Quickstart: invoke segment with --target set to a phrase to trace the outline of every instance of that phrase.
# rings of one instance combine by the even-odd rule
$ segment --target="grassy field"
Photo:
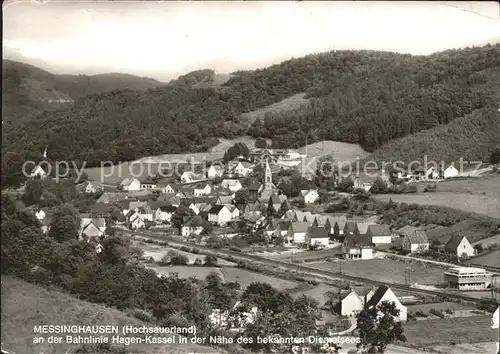
[[[300,93],[284,99],[278,102],[262,108],[246,113],[240,115],[241,121],[249,126],[257,119],[263,119],[267,112],[273,113],[291,110],[298,108],[304,104],[308,103],[308,99],[305,99],[305,93]]]
[[[146,267],[152,269],[160,275],[167,275],[171,273],[178,273],[179,278],[185,278],[194,277],[201,280],[205,279],[207,275],[214,272],[221,277],[221,279],[225,280],[224,275],[219,268],[213,267],[205,267],[183,266],[161,266],[154,264],[146,264]]]
[[[496,267],[500,267],[500,250],[495,250],[495,251],[487,253],[483,255],[480,255],[471,259],[467,261],[467,264],[478,264]]]
[[[300,283],[292,281],[278,278],[237,268],[225,267],[220,269],[226,282],[238,282],[241,286],[242,290],[253,282],[263,282],[269,284],[278,290],[285,290],[292,289],[298,286]]]
[[[197,258],[201,259],[203,261],[206,257],[203,255],[195,254],[187,252],[164,246],[157,245],[153,244],[149,244],[144,242],[136,241],[133,245],[141,248],[144,252],[144,256],[150,258],[148,257],[153,257],[154,261],[158,261],[171,250],[183,255],[187,256],[189,260],[189,264],[194,263]],[[223,266],[236,266],[236,263],[230,262],[222,259],[218,259],[218,265]]]
[[[324,306],[326,300],[324,296],[324,294],[330,291],[333,292],[338,292],[340,288],[338,288],[324,284],[320,284],[308,290],[304,291],[295,292],[291,295],[295,298],[305,295],[310,297],[314,299],[318,302],[320,306]]]
[[[19,279],[3,275],[1,279],[2,313],[2,326],[1,330],[2,344],[2,349],[12,352],[21,353],[63,353],[75,350],[80,344],[69,344],[64,341],[60,344],[49,344],[46,339],[44,344],[33,344],[34,332],[34,325],[51,324],[78,325],[116,325],[120,326],[127,325],[143,326],[144,323],[117,310],[79,300],[68,295],[55,291],[45,289],[25,282]],[[131,345],[127,348],[136,353],[150,353],[167,354],[197,352],[216,352],[208,347],[202,347],[190,344],[179,345],[175,344],[161,345],[143,344],[139,345]],[[222,351],[217,349],[217,353]]]
[[[442,192],[465,193],[477,195],[490,194],[498,190],[500,185],[500,174],[496,173],[488,173],[479,178],[472,178],[460,180],[444,181],[437,184],[437,191]]]
[[[496,340],[498,334],[497,330],[491,329],[491,314],[483,316],[463,317],[451,319],[440,319],[421,321],[411,321],[403,325],[405,333],[408,343],[423,348],[431,348],[438,345],[449,345],[453,343],[459,344],[464,343],[473,343],[490,342]]]
[[[473,246],[480,244],[484,247],[482,248],[497,244],[500,245],[500,234],[487,238],[483,239],[479,241],[472,243]]]
[[[434,205],[450,207],[467,212],[480,214],[495,218],[500,219],[500,195],[496,196],[492,194],[488,195],[480,195],[461,193],[437,192],[436,193],[414,194],[382,194],[372,195],[375,199],[387,202],[391,199],[397,203],[406,203],[410,204],[414,203],[422,205]]]
[[[317,157],[327,155],[332,155],[336,162],[340,162],[347,161],[345,162],[355,161],[357,157],[363,158],[369,155],[369,153],[362,149],[359,144],[354,144],[335,141],[326,140],[307,145],[298,149],[297,149],[299,153],[308,155],[308,157]]]
[[[428,314],[431,309],[441,310],[443,311],[449,309],[453,311],[475,309],[475,307],[471,305],[462,304],[454,302],[443,302],[441,303],[431,303],[427,304],[409,305],[407,307],[408,313],[413,312],[411,313],[415,313],[418,311]]]
[[[405,284],[405,268],[409,267],[414,270],[411,273],[411,283],[417,283],[423,285],[434,285],[442,283],[444,270],[441,268],[429,265],[418,264],[414,263],[412,264],[390,259],[373,259],[371,260],[355,260],[345,261],[308,263],[308,266],[319,269],[331,271],[339,271],[342,263],[342,270],[344,274],[391,283]]]

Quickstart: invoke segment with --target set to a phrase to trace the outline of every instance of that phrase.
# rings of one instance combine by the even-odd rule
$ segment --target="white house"
[[[232,213],[226,206],[222,205],[215,205],[209,210],[208,215],[208,221],[216,225],[226,225],[232,218]]]
[[[231,213],[231,220],[234,220],[239,218],[240,216],[240,210],[234,205],[225,205],[225,206]]]
[[[319,198],[319,194],[317,190],[301,190],[301,194],[306,204],[312,204],[316,202]]]
[[[475,253],[474,249],[468,240],[465,236],[453,235],[445,245],[444,250],[448,253],[454,254],[459,257],[472,257]]]
[[[40,221],[44,219],[46,215],[46,214],[41,208],[39,211],[35,213],[36,218]]]
[[[211,188],[210,184],[206,183],[207,184],[200,185],[195,187],[194,190],[194,196],[197,197],[201,196],[208,195],[212,192],[212,188]]]
[[[137,213],[139,212],[132,211],[132,215],[128,218],[129,222],[129,228],[133,230],[135,230],[146,227],[145,226],[145,224],[144,219],[141,214]]]
[[[312,226],[307,228],[305,238],[305,242],[309,247],[309,248],[313,247],[326,248],[329,244],[329,236],[327,230],[323,227],[316,227]]]
[[[406,232],[403,239],[402,245],[402,249],[410,252],[411,253],[419,253],[427,251],[429,248],[429,241],[425,231],[421,230],[411,230],[413,231]]]
[[[383,302],[387,301],[395,304],[395,307],[400,311],[399,315],[393,319],[398,322],[403,322],[407,320],[407,310],[406,306],[402,305],[399,300],[390,288],[382,284],[375,292],[374,294],[367,303],[368,310],[378,306]]]
[[[373,259],[373,251],[371,239],[367,234],[362,235],[347,233],[343,242],[341,249],[345,259]]]
[[[219,177],[220,177],[223,175],[224,171],[222,167],[217,165],[211,165],[208,170],[207,172],[207,176],[209,179],[213,179]]]
[[[242,161],[239,161],[235,167],[234,169],[234,173],[238,175],[238,176],[245,177],[249,175],[253,170],[250,163]]]
[[[383,244],[391,244],[392,240],[391,232],[390,231],[388,225],[371,224],[373,225],[368,225],[368,227],[366,233],[370,238],[371,239],[371,243],[376,245]],[[357,226],[361,225],[358,222]]]
[[[290,243],[301,244],[305,243],[305,238],[307,231],[307,230],[310,225],[310,223],[301,221],[303,222],[292,222],[288,230],[286,240],[287,238],[287,243]]]
[[[141,183],[138,179],[134,178],[125,178],[120,184],[120,185],[124,191],[140,191],[141,189]]]
[[[438,179],[439,177],[439,172],[437,171],[436,170],[434,166],[432,166],[428,168],[425,174],[425,178],[428,179]]]
[[[105,235],[106,225],[105,218],[91,218],[84,215],[81,219],[80,230],[79,235],[80,233],[80,239],[87,238],[87,239],[99,237]]]
[[[191,171],[187,171],[183,172],[180,178],[182,184],[183,182],[183,184],[201,181],[203,180],[203,176],[195,173]]]
[[[445,179],[450,178],[456,177],[459,175],[459,171],[452,165],[449,166],[449,167],[445,169],[444,173],[444,177]]]
[[[96,192],[103,190],[102,185],[101,185],[96,182],[90,181],[86,181],[76,186],[76,190],[81,193],[91,194],[98,193]]]
[[[196,235],[200,235],[203,231],[204,230],[205,222],[200,216],[194,216],[190,217],[187,217],[184,221],[184,223],[181,229],[181,232],[182,236],[187,237]]]
[[[161,206],[156,209],[154,213],[154,217],[153,217],[155,221],[170,221],[172,216],[175,212],[177,209],[177,207],[170,205],[164,205],[166,206]]]
[[[363,310],[364,303],[363,299],[359,296],[354,291],[350,291],[346,294],[340,294],[340,300],[338,304],[339,308],[337,309],[338,313],[342,316],[346,316],[351,317],[356,315]]]
[[[237,179],[223,179],[221,186],[224,188],[226,188],[233,192],[237,192],[239,190],[243,188],[240,181]]]

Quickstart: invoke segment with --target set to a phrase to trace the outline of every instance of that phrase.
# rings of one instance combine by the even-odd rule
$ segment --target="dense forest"
[[[260,70],[236,72],[220,87],[193,88],[192,82],[212,76],[211,70],[202,70],[180,78],[175,85],[140,91],[125,90],[94,94],[77,99],[73,105],[54,112],[45,112],[26,122],[9,125],[4,135],[3,152],[11,151],[19,154],[21,159],[39,155],[47,145],[51,158],[80,161],[87,161],[87,166],[97,165],[102,161],[126,161],[149,155],[202,151],[213,143],[213,137],[231,138],[246,133],[256,137],[272,138],[274,147],[295,147],[325,139],[356,143],[372,153],[389,141],[446,124],[475,110],[497,105],[498,82],[491,83],[491,71],[500,69],[500,45],[488,46],[446,51],[427,56],[416,56],[374,51],[335,51],[293,59]],[[240,115],[277,102],[292,95],[303,92],[307,94],[309,104],[285,113],[268,113],[263,121],[257,120],[248,130],[240,120]]]

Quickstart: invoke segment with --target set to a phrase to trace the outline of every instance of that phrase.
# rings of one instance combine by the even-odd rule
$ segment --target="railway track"
[[[386,285],[394,289],[401,290],[414,295],[429,295],[458,300],[461,300],[475,303],[484,302],[491,304],[499,304],[495,299],[481,299],[460,294],[454,293],[449,293],[431,290],[412,288],[400,283],[390,283],[354,276],[348,275],[338,272],[321,270],[309,267],[303,265],[293,264],[281,261],[269,259],[262,257],[228,250],[216,249],[181,241],[165,240],[165,238],[146,231],[140,233],[136,233],[137,236],[167,243],[174,248],[178,248],[183,246],[198,250],[202,254],[209,254],[217,256],[220,258],[226,258],[230,256],[237,260],[258,262],[265,265],[278,267],[300,272],[306,275],[312,275],[335,279],[346,280],[361,283],[379,286],[380,285]],[[132,232],[124,232],[130,234]]]

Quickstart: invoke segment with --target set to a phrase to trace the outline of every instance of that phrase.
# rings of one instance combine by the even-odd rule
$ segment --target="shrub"
[[[173,257],[172,256],[171,263],[173,265],[187,265],[189,260],[187,256],[185,255],[179,254]]]
[[[210,267],[214,267],[217,266],[218,261],[217,257],[216,257],[212,255],[206,255],[205,258],[204,262],[204,266]]]
[[[203,264],[202,260],[200,258],[196,258],[193,264],[195,266],[202,266]]]
[[[440,310],[439,310],[432,308],[429,312],[432,314],[441,318],[444,318],[445,317],[442,311]]]

